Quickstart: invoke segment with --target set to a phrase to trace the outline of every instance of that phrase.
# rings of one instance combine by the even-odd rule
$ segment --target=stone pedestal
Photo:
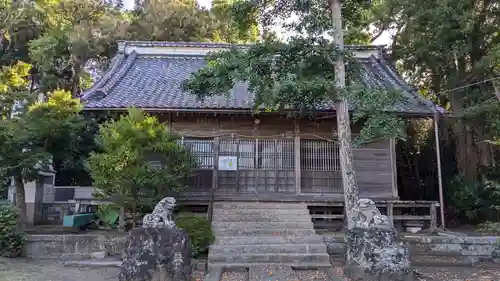
[[[119,280],[124,281],[190,281],[192,268],[191,263],[192,253],[190,241],[186,232],[176,227],[161,227],[143,228],[141,227],[130,230],[125,246],[125,250],[123,256],[123,262],[120,269]]]
[[[407,249],[399,239],[397,232],[390,224],[387,217],[381,214],[372,200],[366,199],[360,199],[359,204],[360,208],[356,222],[356,227],[347,231],[345,239],[346,251],[346,261],[345,274],[353,280],[374,281],[411,281],[415,280],[415,275],[413,270],[410,265],[410,257]]]
[[[408,251],[401,241],[397,240],[397,234],[394,229],[374,228],[355,228],[348,231],[345,239],[347,249],[346,253],[347,261],[345,271],[346,275],[354,280],[375,281],[411,281],[415,280],[414,273],[410,265]]]

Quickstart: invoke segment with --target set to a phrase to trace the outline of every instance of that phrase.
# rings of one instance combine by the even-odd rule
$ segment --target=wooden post
[[[296,194],[299,195],[301,194],[301,168],[300,147],[300,130],[299,126],[296,122],[296,119],[294,123],[295,123],[294,148],[294,153],[295,161],[294,159],[295,165],[295,180]]]
[[[393,202],[389,202],[388,204],[387,202],[387,216],[389,220],[390,226],[393,227],[394,227],[394,204]]]
[[[434,203],[432,203],[430,207],[430,216],[431,220],[430,223],[430,227],[433,231],[434,230],[437,228],[437,219],[436,208],[436,204]]]
[[[168,126],[167,128],[168,132],[172,132],[173,131],[172,128],[172,114],[170,111],[168,114],[167,126]]]
[[[240,159],[240,140],[238,136],[236,144],[236,152],[237,160],[236,167],[237,165],[236,174],[236,189],[239,193],[240,189],[240,171],[239,167]]]
[[[357,185],[353,162],[353,157],[351,139],[350,117],[348,110],[348,102],[346,98],[341,95],[340,101],[336,103],[336,109],[338,137],[340,144],[340,160],[345,203],[346,214],[349,229],[355,227],[356,218],[359,208],[359,191]],[[330,5],[333,21],[333,40],[336,45],[339,53],[336,56],[334,68],[335,74],[335,85],[340,90],[345,88],[345,69],[343,56],[344,46],[342,22],[341,9],[341,0],[330,0]]]
[[[399,199],[398,191],[397,178],[397,171],[396,152],[396,140],[392,138],[390,140],[390,153],[391,163],[392,181],[392,185],[393,199]]]
[[[441,155],[439,136],[439,131],[438,122],[439,114],[436,112],[434,116],[434,132],[435,136],[436,154],[437,160],[438,178],[439,200],[440,206],[440,210],[441,226],[444,230],[445,229],[445,225],[444,204],[443,187],[442,176]]]
[[[213,212],[215,197],[218,187],[218,165],[219,151],[220,137],[218,136],[220,125],[219,120],[217,117],[215,126],[216,136],[214,137],[213,148],[213,168],[212,187],[210,192],[210,196],[208,210],[208,220],[211,225],[213,217]]]

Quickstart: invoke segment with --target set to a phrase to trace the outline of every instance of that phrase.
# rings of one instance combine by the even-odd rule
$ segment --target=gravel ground
[[[500,281],[500,266],[496,269],[484,269],[472,267],[462,267],[417,267],[416,270],[419,276],[418,281]],[[337,268],[338,273],[342,273],[342,268]],[[349,278],[345,278],[346,281],[349,281]]]
[[[303,281],[323,281],[328,279],[328,277],[324,271],[320,270],[299,270],[295,272],[298,278],[298,280]]]
[[[117,281],[118,268],[85,268],[65,267],[60,264],[53,261],[35,261],[23,259],[8,259],[0,258],[0,281],[112,281]],[[422,275],[420,281],[500,281],[500,265],[497,269],[484,269],[469,267],[418,267],[416,271]],[[327,279],[323,272],[315,270],[296,271],[297,275],[301,281],[323,281]],[[248,280],[248,272],[228,272],[223,274],[221,281],[244,281]],[[203,272],[197,271],[193,273],[193,281],[203,281]],[[342,268],[335,268],[341,274]]]
[[[224,272],[221,277],[220,281],[247,281],[248,279],[248,273],[247,271],[243,272],[244,271],[240,272],[232,271],[234,272]]]
[[[433,280],[440,281],[496,281],[500,280],[500,265],[497,269],[484,269],[469,267],[421,267],[417,268],[417,272],[423,275],[421,279],[423,281],[431,281]]]

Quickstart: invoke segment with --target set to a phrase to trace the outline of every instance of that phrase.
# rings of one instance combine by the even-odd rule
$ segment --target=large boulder
[[[155,207],[152,213],[144,217],[142,227],[132,229],[129,233],[125,246],[125,250],[123,254],[119,277],[119,281],[191,281],[191,268],[192,249],[188,234],[183,230],[176,227],[172,219],[172,212],[175,206],[175,199],[171,197],[166,197],[159,202]]]
[[[348,230],[345,238],[346,252],[346,264],[345,273],[353,280],[376,281],[411,281],[415,280],[415,275],[413,270],[410,265],[408,250],[399,239],[397,232],[390,224],[386,216],[382,215],[375,205],[374,202],[368,199],[359,199],[360,208],[357,220],[356,227]]]
[[[155,280],[174,281],[187,281],[191,280],[191,260],[192,256],[189,238],[186,232],[178,228],[143,228],[141,227],[130,230],[125,246],[126,247],[122,258],[123,261],[120,270],[119,281],[151,281]]]

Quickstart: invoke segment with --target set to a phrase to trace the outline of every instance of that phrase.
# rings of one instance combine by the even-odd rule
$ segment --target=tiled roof
[[[189,75],[202,67],[205,63],[203,55],[169,54],[125,52],[123,44],[119,46],[119,53],[113,60],[111,67],[95,84],[92,88],[83,93],[82,99],[85,103],[85,110],[114,109],[120,109],[132,107],[154,110],[170,109],[183,110],[251,110],[253,106],[253,95],[247,89],[246,84],[237,84],[232,90],[229,96],[223,95],[206,98],[202,101],[197,99],[195,95],[182,91],[180,85]],[[421,96],[407,85],[388,62],[381,57],[369,56],[359,59],[362,66],[362,80],[369,88],[382,87],[388,89],[402,90],[408,99],[390,111],[396,112],[430,115],[435,111],[435,105]],[[200,43],[139,42],[131,42],[136,46],[159,47],[174,47],[221,48],[229,46],[222,44]],[[374,50],[380,47],[368,46],[349,46],[348,48],[356,50]]]

